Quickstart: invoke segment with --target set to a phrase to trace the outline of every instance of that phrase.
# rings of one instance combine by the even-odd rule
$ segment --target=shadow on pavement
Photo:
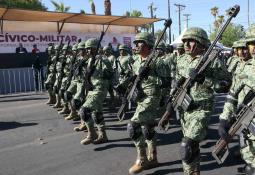
[[[12,122],[0,122],[0,131],[11,129],[14,129],[20,127],[25,127],[37,125],[39,123],[26,123]]]
[[[25,98],[15,99],[1,100],[0,101],[1,102],[10,102],[23,101],[38,100],[48,99],[44,97],[28,97],[30,98]]]
[[[124,147],[135,147],[133,143],[129,143],[131,144],[110,144],[100,147],[94,149],[94,151],[104,151],[110,149]]]
[[[175,168],[173,169],[164,169],[156,170],[155,172],[147,174],[145,175],[164,175],[172,173],[181,172],[183,171],[182,168]],[[168,167],[175,164],[181,164],[181,160],[174,160],[176,161],[167,162],[159,163],[159,166],[157,168],[161,167],[168,166]]]

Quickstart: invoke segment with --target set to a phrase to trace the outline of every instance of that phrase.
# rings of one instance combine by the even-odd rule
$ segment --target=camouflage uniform
[[[228,124],[231,119],[230,117],[236,112],[238,108],[242,106],[243,103],[248,103],[244,101],[246,96],[251,90],[255,91],[255,80],[254,76],[255,66],[255,54],[253,48],[253,53],[250,53],[253,58],[246,61],[240,62],[233,78],[233,83],[229,94],[226,103],[225,103],[223,112],[220,116],[220,121],[219,132],[220,136],[224,138],[225,132],[226,134]],[[241,134],[240,140],[244,140],[241,145],[241,155],[243,159],[247,165],[245,169],[245,173],[249,175],[253,175],[255,172],[255,137],[252,133]],[[245,47],[251,45],[255,46],[255,38],[254,31],[255,33],[255,28],[251,28],[252,33],[247,32],[246,37],[247,35],[246,43]],[[255,119],[252,120],[255,122]],[[223,129],[223,134],[222,132]]]
[[[228,59],[226,65],[228,69],[228,72],[233,73],[234,73],[238,63],[240,60],[238,56],[236,55],[234,55]],[[238,42],[234,42],[232,47],[233,49],[237,49],[237,46]]]
[[[68,82],[70,71],[70,69],[72,61],[72,55],[70,54],[71,52],[71,46],[68,47],[68,45],[64,45],[63,50],[68,53],[66,53],[66,57],[65,60],[67,60],[63,63],[62,78],[59,91],[59,95],[60,97],[63,101],[63,109],[58,113],[61,114],[66,114],[70,113],[69,107],[68,105],[68,101],[65,100],[64,95],[66,90],[67,90],[69,82]]]
[[[53,91],[53,87],[56,77],[56,69],[55,71],[56,57],[57,51],[59,46],[57,45],[53,48],[49,47],[48,50],[49,51],[53,51],[50,54],[50,64],[48,64],[48,68],[47,77],[45,82],[45,86],[49,94],[49,102],[48,100],[47,104],[55,104],[56,99],[55,95]]]
[[[210,116],[212,108],[213,102],[213,95],[214,91],[213,86],[219,80],[224,78],[219,76],[221,76],[221,69],[216,68],[212,65],[208,67],[203,74],[198,76],[193,84],[188,91],[192,101],[187,111],[183,111],[182,109],[178,109],[181,120],[182,131],[184,136],[180,148],[180,153],[183,165],[184,173],[186,175],[196,175],[200,174],[200,155],[199,142],[205,139],[208,123]],[[176,80],[179,81],[183,77],[187,78],[191,72],[195,67],[201,58],[201,54],[193,57],[189,53],[185,51],[186,53],[177,58],[176,71]],[[199,47],[209,48],[210,42],[206,33],[203,29],[195,27],[188,29],[184,34],[182,40],[184,42],[184,46],[186,47],[186,43],[191,39],[196,41],[196,43],[202,45]]]
[[[116,63],[116,59],[114,55],[112,55],[112,48],[109,46],[105,46],[103,49],[104,54],[105,58],[106,56],[107,58],[111,64],[112,68],[114,68]],[[110,95],[111,100],[111,104],[113,107],[114,103],[114,95],[113,86],[116,80],[116,76],[115,78],[116,72],[114,72],[111,82],[109,85],[109,87],[108,91]],[[113,70],[116,71],[118,70]]]
[[[131,138],[133,140],[137,150],[137,159],[134,165],[129,169],[129,173],[132,174],[138,173],[149,167],[157,166],[158,162],[157,160],[156,141],[155,130],[154,130],[156,119],[158,115],[157,107],[159,107],[160,98],[161,94],[160,87],[162,85],[161,76],[164,76],[165,67],[162,59],[153,60],[147,73],[147,76],[140,83],[139,87],[137,87],[138,91],[137,100],[137,106],[136,110],[127,127]],[[141,46],[143,47],[152,48],[154,44],[153,36],[147,33],[141,33],[136,35],[134,43],[137,44],[146,43],[146,46]],[[137,75],[141,71],[140,69],[144,66],[146,58],[143,58],[138,54],[132,67],[133,75]],[[146,145],[148,148],[148,154],[146,154]]]
[[[108,140],[106,134],[105,129],[105,125],[102,110],[103,106],[103,102],[106,97],[112,75],[112,66],[108,59],[97,54],[96,58],[94,65],[91,65],[92,58],[90,57],[88,61],[88,66],[94,70],[91,76],[92,90],[89,90],[84,103],[79,111],[80,118],[85,122],[88,132],[86,139],[81,140],[81,144],[85,144],[84,145],[92,143],[97,144],[105,142]],[[94,54],[92,51],[95,51],[98,43],[98,39],[88,39],[85,44],[86,49],[90,49],[93,54]],[[96,124],[98,131],[98,135],[94,128],[94,122]]]
[[[69,120],[79,120],[79,117],[77,111],[80,108],[85,97],[85,93],[84,80],[85,79],[84,74],[86,68],[87,62],[87,57],[85,51],[85,42],[80,42],[77,47],[77,48],[79,51],[79,52],[75,61],[74,59],[74,65],[72,65],[73,73],[71,83],[68,88],[66,92],[66,101],[71,101],[71,113],[64,119]]]

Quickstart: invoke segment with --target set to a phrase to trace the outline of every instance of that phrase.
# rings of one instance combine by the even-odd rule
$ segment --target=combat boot
[[[68,104],[64,104],[64,106],[62,110],[57,113],[60,114],[69,114],[70,112],[70,108],[69,110]]]
[[[55,108],[61,108],[62,107],[61,104],[61,99],[59,95],[56,95],[56,102],[54,106],[52,107]]]
[[[54,105],[56,103],[56,99],[55,96],[51,95],[49,95],[49,100],[44,104],[50,105]]]
[[[148,160],[146,154],[146,149],[144,148],[139,148],[141,149],[137,149],[137,159],[133,166],[129,169],[129,174],[137,174],[141,172],[146,169],[147,169],[148,165]]]
[[[80,120],[80,118],[77,112],[72,110],[71,109],[71,113],[66,117],[65,116],[65,120],[71,120],[76,121]]]
[[[82,120],[81,123],[76,127],[74,127],[74,131],[78,132],[82,131],[86,131],[87,129],[87,128],[84,122]]]
[[[96,144],[100,144],[108,142],[108,140],[105,129],[103,128],[98,128],[98,136],[96,140],[95,139],[93,143]]]
[[[87,137],[84,139],[80,141],[82,142],[79,142],[83,145],[87,145],[90,144],[94,142],[95,139],[96,141],[97,135],[96,131],[93,126],[89,126],[86,124],[88,132],[87,133]]]
[[[200,175],[200,172],[196,171],[197,172],[193,172],[189,175]]]
[[[157,158],[157,152],[156,147],[155,145],[151,146],[151,145],[149,146],[148,144],[148,159],[149,163],[147,169],[148,167],[148,169],[157,167],[159,164]]]

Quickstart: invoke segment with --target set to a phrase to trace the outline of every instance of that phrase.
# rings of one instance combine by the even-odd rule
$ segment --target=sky
[[[212,29],[213,25],[214,17],[211,15],[210,10],[213,7],[217,6],[219,9],[219,15],[225,15],[225,11],[236,4],[240,5],[240,11],[237,17],[232,20],[234,23],[243,25],[246,29],[248,26],[248,1],[249,1],[250,5],[250,19],[250,24],[255,22],[255,0],[174,0],[170,0],[170,12],[171,18],[173,22],[171,27],[174,38],[177,38],[179,34],[179,24],[177,8],[174,4],[178,4],[185,5],[185,9],[181,11],[181,27],[183,30],[186,25],[186,21],[184,21],[185,17],[184,18],[183,14],[191,14],[190,19],[188,25],[189,27],[193,26],[200,27],[204,28],[209,34]],[[148,7],[152,2],[157,9],[154,13],[157,18],[168,18],[168,0],[110,0],[112,6],[111,10],[113,15],[122,16],[127,11],[137,10],[142,12],[143,17],[150,17],[150,12]],[[70,12],[80,12],[81,9],[85,10],[86,13],[91,13],[90,7],[89,0],[54,0],[57,2],[63,2],[67,6],[71,6]],[[97,14],[104,14],[104,0],[94,0],[95,5]],[[49,11],[54,11],[54,7],[50,0],[41,0],[43,4],[47,7]],[[155,25],[155,30],[163,29],[163,22],[156,22]]]

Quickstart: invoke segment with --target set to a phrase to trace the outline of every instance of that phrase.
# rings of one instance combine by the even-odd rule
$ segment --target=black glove
[[[228,132],[229,126],[229,124],[227,120],[221,119],[219,122],[219,124],[218,133],[223,140],[227,140],[229,136]]]
[[[115,91],[119,93],[120,94],[125,94],[126,90],[126,88],[122,85],[116,85],[118,86],[114,86]]]
[[[148,67],[141,67],[139,71],[139,75],[142,77],[146,79],[146,77],[147,79],[149,74],[150,68]]]
[[[206,77],[202,74],[204,73],[201,73],[197,75],[197,72],[195,68],[191,68],[189,71],[189,78],[190,76],[193,80],[194,78],[194,81],[199,83],[202,84],[204,82],[205,78]]]

